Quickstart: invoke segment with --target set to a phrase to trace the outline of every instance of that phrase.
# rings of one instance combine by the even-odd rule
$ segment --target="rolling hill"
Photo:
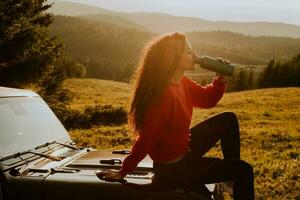
[[[97,14],[99,15],[89,15],[79,16],[80,18],[90,20],[101,22],[108,23],[115,25],[121,26],[122,27],[127,28],[138,29],[136,30],[151,32],[143,26],[132,22],[132,21],[125,18],[117,15],[107,14],[101,14],[103,15]]]
[[[86,66],[87,70],[87,77],[107,79],[121,81],[127,81],[131,76],[134,70],[139,56],[142,49],[149,40],[156,35],[145,31],[144,28],[113,15],[102,15],[98,19],[94,19],[94,16],[73,17],[67,16],[55,16],[54,23],[49,26],[52,35],[58,35],[63,39],[67,56],[76,63],[80,63]],[[260,68],[268,63],[273,58],[283,60],[287,60],[294,56],[300,52],[300,39],[288,38],[284,37],[248,36],[242,34],[224,31],[212,31],[210,32],[194,32],[186,33],[189,39],[195,52],[200,55],[204,54],[217,57],[217,56],[226,58],[235,63],[256,68]],[[194,72],[196,73],[202,72],[201,70]]]
[[[100,78],[116,80],[123,80],[128,79],[131,75],[137,62],[138,57],[143,46],[155,35],[143,30],[143,27],[130,23],[122,18],[112,15],[103,15],[97,19],[92,16],[77,17],[63,16],[55,16],[54,23],[50,25],[51,34],[61,36],[66,46],[66,52],[69,57],[77,62],[83,63],[88,69],[87,73],[88,77]],[[186,33],[189,39],[195,52],[200,55],[206,54],[212,56],[218,56],[226,58],[233,62],[245,65],[265,65],[273,58],[287,60],[300,52],[300,39],[287,38],[285,37],[248,36],[236,33],[223,31],[213,31],[209,32],[196,32]]]
[[[51,8],[48,9],[48,12],[57,15],[76,16],[88,15],[103,14],[116,14],[116,12],[115,12],[101,8],[87,5],[85,4],[76,3],[64,1],[55,1],[51,0],[49,1],[52,5],[53,4]]]
[[[285,24],[281,23],[261,22],[236,22],[216,21],[212,21],[204,20],[196,18],[188,17],[181,17],[163,14],[157,13],[126,13],[124,14],[119,14],[137,24],[141,24],[149,30],[156,33],[160,33],[178,31],[188,32],[195,31],[228,31],[245,34],[245,35],[260,36],[282,36],[289,37],[300,38],[300,26]]]

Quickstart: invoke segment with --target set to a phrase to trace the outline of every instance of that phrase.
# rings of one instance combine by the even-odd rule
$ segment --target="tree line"
[[[253,65],[258,64],[267,64],[270,59],[274,58],[282,60],[288,60],[300,52],[300,39],[297,39],[285,37],[257,36],[249,36],[237,33],[226,31],[212,31],[208,32],[193,32],[188,34],[192,45],[195,51],[201,54],[205,54],[227,58],[234,62],[247,65],[249,64]]]
[[[238,69],[236,74],[232,77],[229,78],[227,91],[238,91],[263,88],[287,87],[300,87],[300,52],[299,54],[290,59],[291,60],[284,61],[272,59],[269,62],[262,72],[258,72],[251,68],[244,68]]]
[[[300,53],[296,56],[295,56],[290,60],[286,62],[277,61],[274,59],[271,60],[265,69],[258,84],[259,89],[260,88],[281,87],[299,87],[300,85]]]

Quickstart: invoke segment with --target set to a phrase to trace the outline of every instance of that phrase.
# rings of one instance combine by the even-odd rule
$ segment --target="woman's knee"
[[[240,169],[242,174],[252,179],[253,179],[253,169],[252,165],[245,161],[241,160],[240,161]]]
[[[233,112],[227,111],[223,111],[225,112],[221,112],[214,115],[209,118],[213,118],[223,120],[237,121],[238,119],[235,113]]]
[[[226,111],[217,114],[211,117],[212,120],[209,121],[214,122],[220,125],[220,127],[226,128],[226,130],[239,130],[239,124],[238,119],[235,113],[233,112]]]
[[[235,113],[234,112],[226,111],[224,112],[219,113],[219,115],[223,118],[233,121],[238,121],[238,119]]]
[[[219,113],[219,116],[227,125],[232,126],[232,127],[237,129],[238,127],[239,129],[239,124],[238,120],[237,115],[233,112],[226,111],[226,112]]]

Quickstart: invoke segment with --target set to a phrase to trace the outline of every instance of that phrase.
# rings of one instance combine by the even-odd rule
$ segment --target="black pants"
[[[162,184],[166,187],[172,188],[181,187],[188,187],[194,185],[201,184],[214,183],[226,181],[233,181],[234,183],[233,196],[235,200],[254,200],[254,182],[253,169],[251,165],[244,161],[240,160],[240,141],[239,126],[237,118],[235,114],[231,112],[224,112],[213,116],[201,122],[190,129],[191,137],[190,147],[191,151],[178,162],[171,164],[164,164],[154,163],[155,176],[154,179],[156,183]],[[203,157],[205,153],[209,151],[219,140],[221,140],[221,146],[224,159],[216,158]]]

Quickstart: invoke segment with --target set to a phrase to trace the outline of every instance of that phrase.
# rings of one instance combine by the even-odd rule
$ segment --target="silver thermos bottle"
[[[213,57],[208,56],[204,55],[203,56],[199,56],[197,57],[195,62],[200,65],[200,67],[208,70],[216,72],[220,74],[228,76],[232,76],[234,71],[235,67],[232,63],[226,64]]]

